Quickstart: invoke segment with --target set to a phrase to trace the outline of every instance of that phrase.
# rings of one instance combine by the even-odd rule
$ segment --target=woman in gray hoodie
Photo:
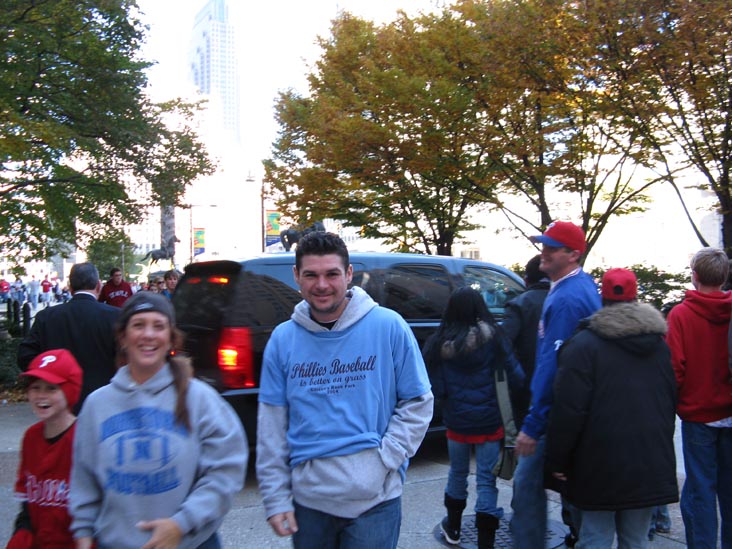
[[[117,336],[121,355],[128,362],[116,374],[110,384],[92,393],[85,402],[77,423],[70,491],[71,527],[78,549],[90,548],[94,541],[99,549],[108,548],[162,549],[171,547],[213,549],[221,547],[216,532],[231,505],[234,493],[241,489],[246,474],[248,446],[241,423],[229,405],[209,386],[191,377],[191,368],[186,360],[173,354],[176,337],[173,307],[166,297],[148,292],[141,292],[132,296],[125,304],[120,317]]]

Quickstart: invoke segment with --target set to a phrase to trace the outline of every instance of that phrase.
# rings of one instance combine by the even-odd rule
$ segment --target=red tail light
[[[218,365],[221,370],[224,385],[228,388],[252,388],[256,386],[254,371],[254,359],[250,333],[248,328],[223,328],[218,349]]]

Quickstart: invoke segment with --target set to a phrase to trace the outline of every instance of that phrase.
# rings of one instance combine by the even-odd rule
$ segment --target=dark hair
[[[499,328],[494,316],[490,312],[483,298],[479,292],[471,287],[467,286],[456,289],[450,296],[439,327],[426,343],[423,354],[428,363],[432,362],[445,341],[455,341],[455,349],[462,350],[465,339],[471,328],[476,327],[481,320],[498,332]]]
[[[96,290],[99,282],[99,274],[97,269],[92,263],[86,262],[74,264],[71,268],[69,276],[69,286],[72,292],[83,290]]]
[[[548,277],[544,272],[540,270],[541,254],[537,254],[528,261],[525,268],[525,274],[524,278],[527,285],[535,284]]]
[[[322,255],[336,254],[340,256],[343,262],[344,270],[347,269],[350,263],[349,254],[346,245],[338,235],[331,233],[319,231],[315,231],[302,237],[297,244],[295,255],[295,264],[297,271],[301,270],[302,258],[306,255]]]
[[[177,279],[180,277],[180,273],[175,269],[167,270],[164,274],[164,280],[174,279],[173,278]]]
[[[119,272],[120,273],[122,272],[120,268],[116,267],[115,267],[110,270],[110,277],[112,277],[117,273]]]

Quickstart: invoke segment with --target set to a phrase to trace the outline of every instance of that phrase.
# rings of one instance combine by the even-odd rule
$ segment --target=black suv
[[[294,307],[301,299],[293,277],[294,253],[265,255],[244,261],[214,261],[189,264],[178,284],[173,298],[178,326],[186,335],[184,351],[192,357],[196,376],[214,386],[234,406],[253,445],[255,440],[257,399],[263,352],[272,331],[280,323],[289,319]],[[485,262],[454,257],[391,253],[353,253],[349,255],[353,268],[353,283],[367,291],[376,302],[397,312],[408,322],[421,346],[438,325],[450,294],[458,287],[469,285],[481,292],[491,311],[500,319],[506,302],[524,291],[524,284],[518,276],[505,268]],[[438,405],[431,427],[438,428],[442,425]]]

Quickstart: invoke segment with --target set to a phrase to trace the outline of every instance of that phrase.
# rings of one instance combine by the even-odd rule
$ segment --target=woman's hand
[[[148,521],[141,521],[136,525],[140,530],[147,531],[152,531],[151,539],[140,549],[176,549],[179,545],[183,535],[177,523],[172,518],[165,518]]]
[[[269,517],[268,521],[275,533],[279,536],[288,536],[297,532],[298,528],[294,512],[290,510],[289,512],[281,513]]]

